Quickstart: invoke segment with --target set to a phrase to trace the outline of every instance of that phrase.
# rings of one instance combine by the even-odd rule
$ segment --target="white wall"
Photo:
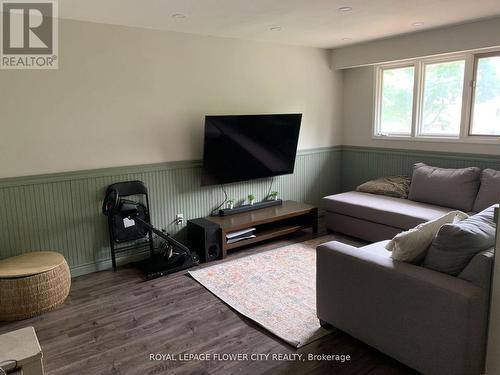
[[[491,47],[500,46],[500,17],[490,19],[433,29],[381,39],[374,41],[357,44],[334,50],[333,55],[333,66],[337,69],[377,63],[401,60],[412,58]]]
[[[431,151],[439,151],[463,153],[496,154],[500,153],[500,145],[490,144],[456,143],[432,141],[403,141],[372,139],[373,131],[374,99],[373,101],[375,79],[374,78],[375,70],[373,66],[367,66],[358,68],[344,69],[343,86],[343,145],[390,148],[420,150]]]
[[[1,115],[0,158],[0,177],[26,175],[201,158],[203,119],[205,114],[284,113],[299,112],[304,113],[299,149],[333,146],[341,143],[342,72],[330,70],[330,50],[279,45],[108,25],[62,20],[60,24],[60,48],[59,71],[0,71],[0,109]]]

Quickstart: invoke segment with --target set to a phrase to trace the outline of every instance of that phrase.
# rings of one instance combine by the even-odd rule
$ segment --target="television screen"
[[[205,116],[205,132],[203,166],[201,185],[223,184],[260,178],[293,173],[302,114],[274,114],[270,115],[243,115]]]

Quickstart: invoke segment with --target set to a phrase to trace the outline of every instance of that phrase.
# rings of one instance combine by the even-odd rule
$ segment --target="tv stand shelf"
[[[222,258],[226,257],[227,251],[247,245],[281,236],[287,235],[307,228],[311,228],[315,234],[318,228],[318,209],[311,205],[290,201],[284,201],[282,205],[222,217],[210,217],[206,219],[216,223],[220,226],[219,236],[222,252]],[[226,242],[226,234],[234,231],[256,227],[255,238],[248,239],[229,244]]]

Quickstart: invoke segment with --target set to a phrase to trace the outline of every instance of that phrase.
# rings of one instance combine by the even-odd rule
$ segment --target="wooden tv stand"
[[[289,234],[308,228],[312,228],[313,233],[317,233],[318,227],[318,208],[311,205],[290,201],[284,201],[282,205],[270,207],[248,212],[221,217],[208,217],[207,219],[218,224],[220,228],[219,234],[222,253],[222,258],[225,258],[228,250],[237,248],[254,243]],[[226,234],[234,231],[256,227],[256,237],[228,244],[226,240]]]

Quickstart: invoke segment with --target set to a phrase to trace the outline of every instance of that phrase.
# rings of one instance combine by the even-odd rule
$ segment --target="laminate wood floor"
[[[70,294],[65,304],[56,310],[35,318],[19,322],[0,323],[0,334],[27,326],[35,326],[44,355],[44,364],[47,375],[92,375],[105,374],[138,375],[169,374],[356,374],[382,375],[417,374],[403,365],[342,332],[337,331],[300,349],[293,348],[231,309],[184,272],[144,282],[138,271],[130,267],[123,267],[117,272],[105,271],[74,278]],[[214,353],[269,354],[268,360],[210,361],[150,361],[150,354],[157,353],[178,355],[182,353]],[[235,252],[228,256],[228,260],[311,238],[312,234],[303,232],[285,240],[279,240]],[[271,355],[298,354],[324,354],[347,354],[352,359],[348,362],[308,360],[281,361],[272,359]]]

